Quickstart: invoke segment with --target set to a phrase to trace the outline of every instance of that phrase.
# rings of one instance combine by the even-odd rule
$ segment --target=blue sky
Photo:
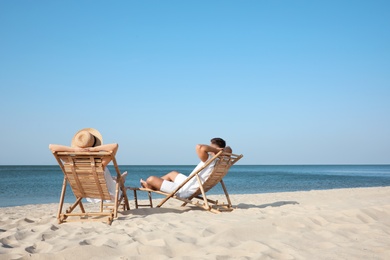
[[[390,2],[385,1],[100,1],[0,1],[0,83],[1,93],[0,164],[56,164],[48,148],[49,143],[68,144],[76,131],[85,127],[96,127],[103,135],[105,143],[117,142],[120,146],[117,158],[120,164],[197,164],[194,148],[197,143],[208,143],[212,137],[222,137],[233,147],[234,152],[244,154],[241,164],[390,164]]]

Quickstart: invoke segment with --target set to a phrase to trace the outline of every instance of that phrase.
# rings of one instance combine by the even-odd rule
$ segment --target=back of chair
[[[212,188],[220,182],[225,177],[229,170],[232,165],[234,164],[243,157],[243,155],[239,155],[224,153],[223,153],[217,157],[214,167],[214,168],[208,179],[203,183],[203,187],[205,192],[209,191]],[[190,197],[195,197],[201,194],[201,192],[200,188]]]
[[[105,200],[111,200],[111,197],[109,193],[104,175],[104,168],[102,164],[103,157],[111,156],[111,153],[105,152],[94,152],[86,153],[80,152],[76,153],[62,152],[58,152],[54,154],[73,191],[74,195],[79,198],[93,198]]]

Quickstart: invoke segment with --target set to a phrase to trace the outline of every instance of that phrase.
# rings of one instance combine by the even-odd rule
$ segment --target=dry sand
[[[120,214],[111,226],[103,223],[67,223],[59,225],[55,216],[58,204],[31,205],[18,207],[0,208],[0,259],[166,259],[170,258],[185,259],[363,259],[390,259],[390,187],[375,188],[343,189],[334,190],[243,195],[232,195],[231,198],[237,209],[230,213],[214,214],[189,207],[180,207],[180,202],[172,200],[164,208],[131,210]]]

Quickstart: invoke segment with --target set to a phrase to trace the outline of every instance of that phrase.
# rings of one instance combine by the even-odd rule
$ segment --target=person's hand
[[[224,149],[224,152],[227,153],[232,153],[233,152],[230,146],[226,146]]]

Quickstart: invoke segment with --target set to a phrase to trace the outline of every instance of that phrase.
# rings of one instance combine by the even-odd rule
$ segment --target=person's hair
[[[225,148],[226,146],[226,142],[221,138],[214,138],[209,141],[213,144],[217,145],[220,148]]]

